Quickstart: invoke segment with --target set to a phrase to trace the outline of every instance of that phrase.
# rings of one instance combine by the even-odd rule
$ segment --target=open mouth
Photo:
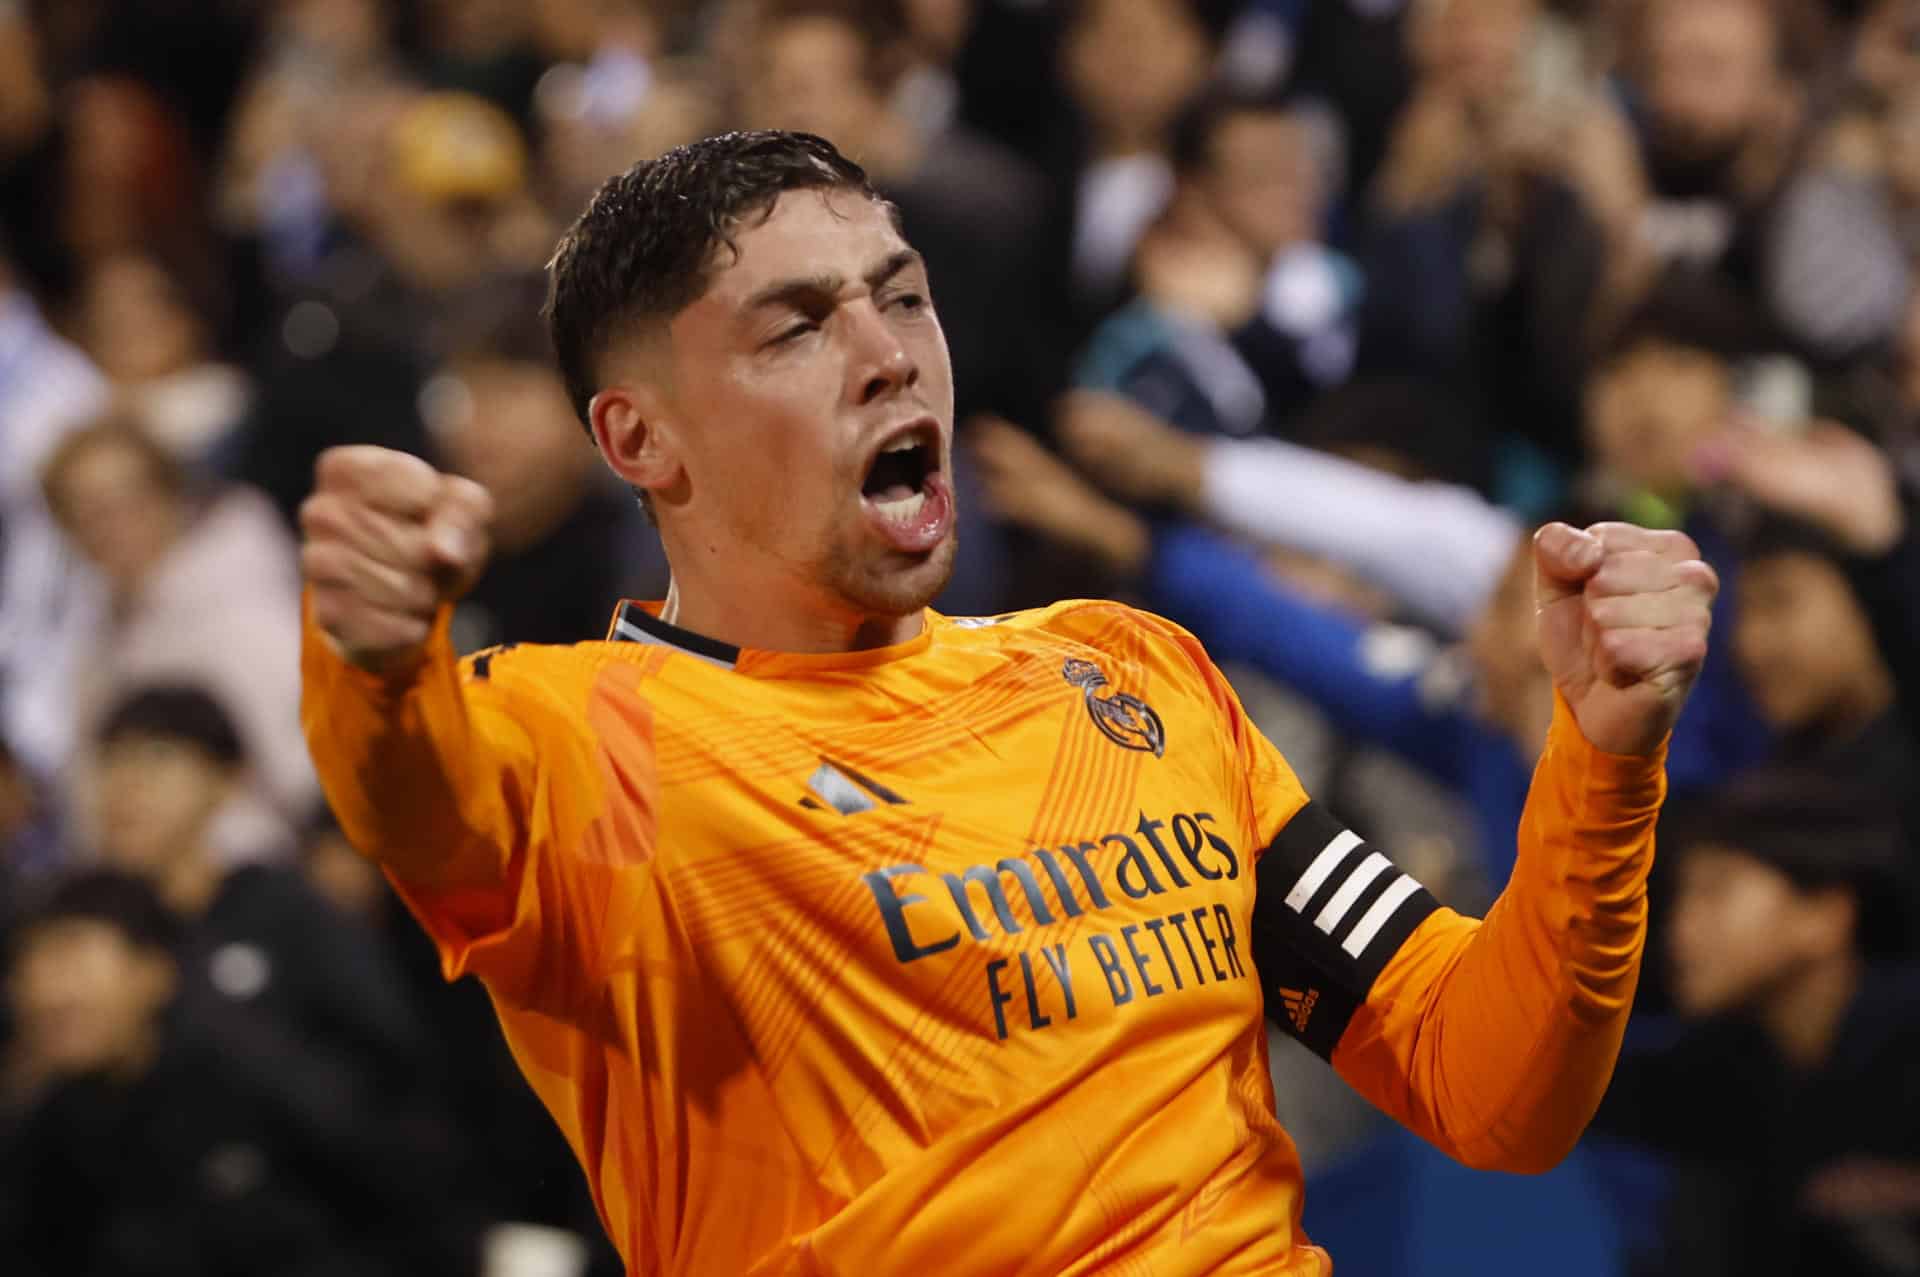
[[[947,537],[952,529],[953,505],[951,485],[942,467],[941,429],[937,422],[926,418],[888,436],[872,460],[861,489],[863,502],[877,532],[898,551],[919,556],[929,552]]]
[[[939,469],[939,459],[934,443],[916,433],[903,436],[887,445],[874,459],[862,488],[863,495],[883,518],[904,522],[911,520],[920,513],[928,497],[929,481]]]

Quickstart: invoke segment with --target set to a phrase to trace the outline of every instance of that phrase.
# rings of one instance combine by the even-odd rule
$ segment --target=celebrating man
[[[328,453],[303,514],[309,595],[305,719],[319,769],[345,831],[386,869],[456,974],[483,979],[523,1069],[572,1142],[630,1271],[668,1274],[1321,1274],[1330,1262],[1301,1232],[1299,1163],[1273,1112],[1262,1013],[1315,1049],[1382,1108],[1468,1164],[1519,1171],[1551,1166],[1579,1136],[1609,1078],[1638,971],[1664,740],[1701,662],[1715,580],[1685,537],[1616,525],[1545,528],[1536,545],[1541,645],[1561,700],[1529,802],[1514,879],[1484,922],[1456,916],[1307,797],[1193,638],[1169,623],[1106,601],[958,621],[929,611],[955,553],[950,362],[920,261],[856,165],[807,134],[715,137],[641,164],[605,185],[563,241],[552,265],[551,323],[562,374],[605,462],[649,503],[674,571],[664,603],[621,605],[606,642],[452,654],[447,608],[486,558],[486,494],[411,457],[363,448]]]

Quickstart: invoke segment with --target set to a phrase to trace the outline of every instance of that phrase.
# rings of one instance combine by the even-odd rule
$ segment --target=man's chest
[[[727,1003],[762,1066],[831,1088],[833,1075],[868,1078],[892,1069],[928,1104],[972,1086],[1007,1052],[1079,1070],[1124,1040],[1194,1032],[1214,1040],[1258,1021],[1259,997],[1246,946],[1254,873],[1245,786],[1214,716],[1140,677],[1109,684],[1058,659],[1045,678],[961,685],[899,713],[815,713],[806,698],[729,716],[655,715],[659,839],[653,889],[707,989]]]

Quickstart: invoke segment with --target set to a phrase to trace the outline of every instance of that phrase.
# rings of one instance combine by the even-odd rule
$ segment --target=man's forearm
[[[1606,755],[1589,745],[1562,704],[1528,799],[1513,879],[1482,923],[1442,912],[1427,920],[1383,972],[1333,1058],[1345,1077],[1436,1146],[1471,1166],[1512,1171],[1545,1171],[1566,1155],[1592,1118],[1611,1076],[1637,984],[1646,933],[1646,881],[1652,860],[1654,827],[1664,790],[1663,759]]]

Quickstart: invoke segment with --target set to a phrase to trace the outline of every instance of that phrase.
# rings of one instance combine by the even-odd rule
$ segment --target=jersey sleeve
[[[607,837],[604,795],[611,779],[587,724],[583,686],[544,669],[538,659],[550,649],[512,649],[456,659],[442,611],[421,664],[398,680],[372,675],[344,662],[308,616],[303,637],[303,724],[325,795],[352,845],[379,863],[437,946],[448,980],[472,972],[508,1001],[560,1013],[597,987],[608,937],[632,923],[621,913],[631,875],[649,862],[652,842],[647,765],[622,777],[631,793],[616,837]]]
[[[1646,934],[1646,881],[1652,858],[1654,825],[1664,793],[1664,759],[1606,755],[1588,744],[1562,702],[1528,796],[1513,877],[1483,922],[1450,911],[1317,805],[1307,804],[1279,830],[1261,864],[1252,934],[1271,1019],[1334,1064],[1341,1076],[1381,1109],[1465,1165],[1511,1171],[1544,1171],[1565,1156],[1590,1121],[1611,1077],[1631,1005]]]

